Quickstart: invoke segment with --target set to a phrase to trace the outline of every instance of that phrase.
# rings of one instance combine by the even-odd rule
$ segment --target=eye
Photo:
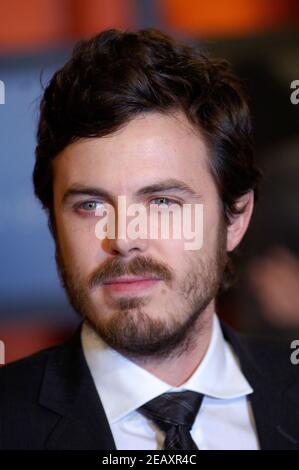
[[[152,199],[150,203],[153,204],[161,205],[162,204],[168,205],[175,204],[179,204],[178,201],[176,201],[172,199],[165,197],[158,197],[153,199]]]
[[[89,200],[78,204],[77,208],[88,212],[95,211],[99,206],[97,205],[102,204],[98,201],[94,200]]]

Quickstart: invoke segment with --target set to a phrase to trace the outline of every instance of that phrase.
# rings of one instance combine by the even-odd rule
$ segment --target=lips
[[[149,277],[120,277],[122,278],[118,278],[109,280],[103,282],[103,284],[112,284],[127,283],[131,283],[143,281],[156,280],[160,280],[159,278]]]
[[[114,279],[109,279],[103,282],[103,287],[111,293],[113,294],[120,293],[136,293],[139,291],[147,289],[155,285],[161,281],[161,278],[149,277],[138,277],[122,277]]]

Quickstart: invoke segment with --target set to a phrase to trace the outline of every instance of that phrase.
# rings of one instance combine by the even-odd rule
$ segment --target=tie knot
[[[176,425],[186,426],[191,429],[202,402],[203,398],[203,395],[199,393],[191,391],[185,391],[181,392],[173,392],[165,393],[148,402],[137,410],[145,416],[158,424],[162,430],[167,431],[170,426]]]

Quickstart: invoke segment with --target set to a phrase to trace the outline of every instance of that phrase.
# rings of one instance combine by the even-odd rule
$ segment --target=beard
[[[200,332],[203,331],[206,319],[204,313],[211,302],[217,295],[221,284],[227,260],[226,243],[226,232],[223,228],[218,230],[217,243],[212,256],[203,258],[190,255],[188,263],[187,272],[181,280],[177,280],[175,273],[171,267],[161,263],[148,256],[136,256],[126,263],[122,256],[117,255],[91,274],[87,280],[81,278],[80,271],[64,261],[57,239],[56,241],[56,264],[62,285],[66,292],[71,305],[80,316],[108,345],[122,354],[132,359],[146,361],[171,359],[179,356],[191,350],[200,339]],[[97,305],[92,298],[92,294],[105,280],[126,275],[153,275],[162,279],[173,293],[172,300],[168,306],[163,306],[163,311],[147,311],[147,305],[151,297],[143,296],[124,296],[116,299],[112,298],[105,299],[105,305]]]

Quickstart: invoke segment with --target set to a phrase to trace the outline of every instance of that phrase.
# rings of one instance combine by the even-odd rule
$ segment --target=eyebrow
[[[172,192],[179,193],[196,197],[201,197],[201,195],[195,191],[188,185],[182,181],[172,178],[149,185],[139,189],[134,195],[136,197],[145,196],[157,193],[163,192]],[[69,187],[64,194],[62,199],[62,203],[65,204],[67,200],[75,196],[82,195],[86,195],[104,199],[111,201],[113,200],[113,195],[103,188],[86,186],[78,183],[75,183]]]

